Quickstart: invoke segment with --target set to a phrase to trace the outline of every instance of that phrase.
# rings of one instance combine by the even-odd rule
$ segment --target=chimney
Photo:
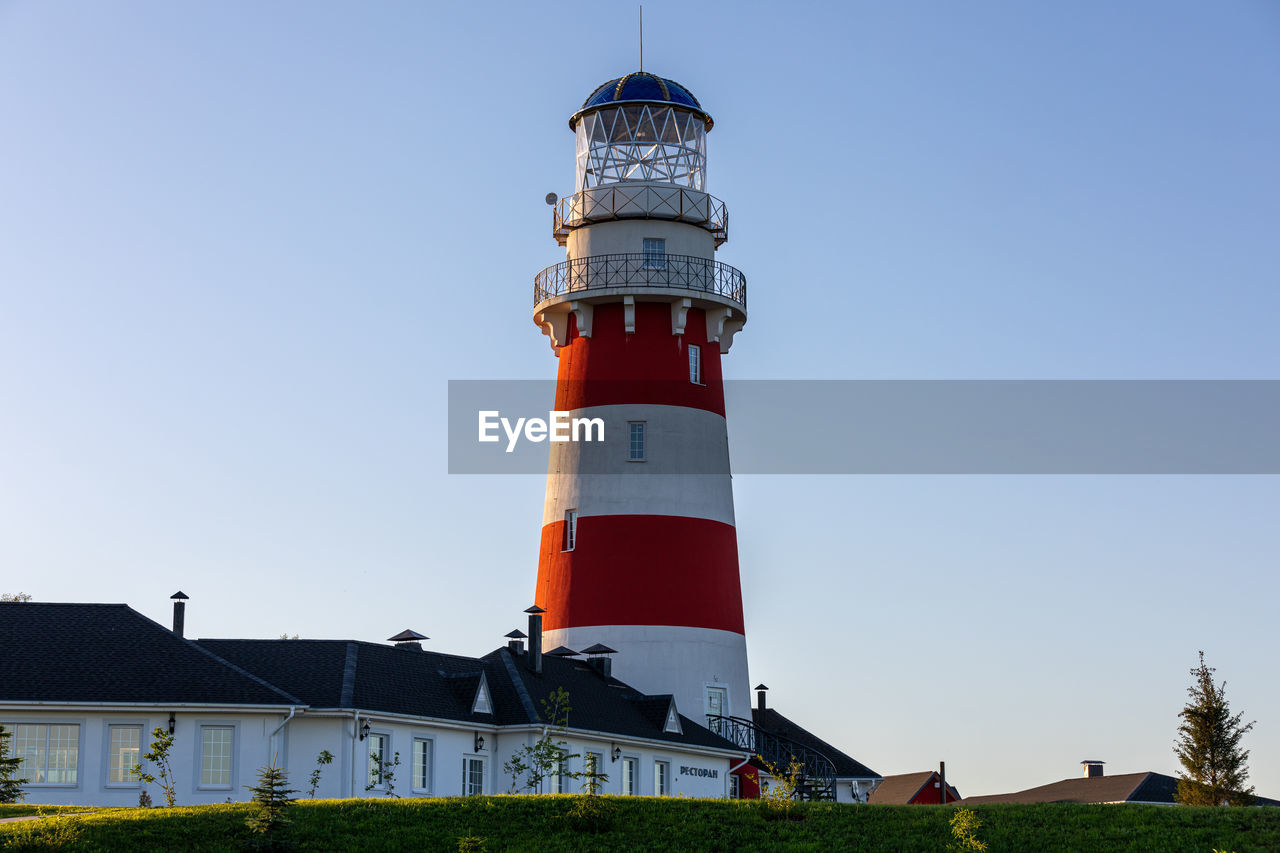
[[[947,802],[948,790],[946,780],[945,761],[940,761],[939,766],[940,790],[940,804],[946,804]]]
[[[389,638],[388,641],[394,642],[397,648],[422,652],[423,648],[420,641],[431,639],[410,629],[405,630]]]
[[[1104,773],[1103,766],[1105,762],[1098,760],[1085,760],[1081,762],[1083,769],[1083,778],[1103,777]]]
[[[535,604],[523,612],[529,614],[528,631],[529,646],[528,667],[535,674],[542,675],[542,614],[547,612]]]
[[[597,643],[583,650],[589,656],[587,663],[601,675],[606,678],[611,678],[611,655],[618,651],[599,643]]]
[[[521,631],[516,629],[505,635],[508,640],[507,648],[514,657],[523,654],[524,648],[523,640],[527,635]]]
[[[766,694],[769,688],[762,683],[756,686],[758,700],[757,709],[763,712],[766,708]]]
[[[185,608],[185,602],[190,598],[180,590],[170,597],[174,601],[173,608],[172,632],[181,638],[184,634]]]

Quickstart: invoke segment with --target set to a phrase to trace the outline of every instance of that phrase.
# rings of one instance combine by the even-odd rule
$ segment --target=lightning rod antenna
[[[639,37],[640,59],[639,70],[643,72],[643,6],[639,5]]]

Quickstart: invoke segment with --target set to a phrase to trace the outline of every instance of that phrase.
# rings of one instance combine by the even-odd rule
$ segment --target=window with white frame
[[[433,740],[426,738],[415,738],[413,750],[412,785],[415,791],[428,792],[432,791],[432,773],[434,754],[434,745]]]
[[[741,799],[741,777],[737,774],[730,774],[730,790],[729,797],[732,799]]]
[[[470,796],[482,795],[484,791],[484,762],[482,758],[463,757],[463,796]]]
[[[665,239],[651,238],[645,238],[642,243],[643,259],[643,269],[666,269]]]
[[[585,756],[584,765],[588,774],[587,787],[589,793],[594,794],[600,793],[601,783],[599,776],[594,774],[599,774],[603,765],[603,757],[601,753],[593,752],[587,752]]]
[[[17,778],[26,778],[31,785],[74,786],[78,781],[79,724],[52,725],[42,724],[6,724],[5,729],[14,733],[10,743],[12,756],[23,760],[17,772]]]
[[[628,460],[634,462],[643,462],[646,458],[646,452],[645,431],[646,423],[642,421],[632,421],[628,423],[629,429],[629,451]]]
[[[689,372],[690,382],[694,384],[702,384],[701,350],[699,345],[692,344],[688,346]]]
[[[371,733],[365,739],[365,749],[368,756],[368,787],[381,789],[384,785],[384,779],[387,748],[389,737],[385,734],[377,734]]]
[[[670,766],[668,762],[662,761],[655,761],[654,768],[654,796],[665,796],[669,795]]]
[[[638,759],[631,757],[626,757],[622,759],[622,792],[624,795],[633,796],[637,793],[636,788],[636,774]]]
[[[568,759],[564,759],[558,762],[554,779],[554,792],[560,794],[573,793],[572,784]]]
[[[575,549],[576,543],[576,531],[578,516],[577,509],[569,509],[565,511],[564,520],[564,541],[562,550],[567,551],[571,551]]]
[[[142,730],[141,725],[109,725],[108,730],[108,767],[107,784],[137,786],[139,779],[132,768],[140,763],[140,749]]]
[[[229,726],[201,726],[201,755],[199,788],[230,788],[232,783],[232,773],[234,728]]]

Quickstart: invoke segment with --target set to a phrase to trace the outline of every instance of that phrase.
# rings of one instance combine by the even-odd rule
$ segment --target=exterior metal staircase
[[[733,743],[740,748],[750,751],[766,763],[784,772],[794,763],[801,765],[796,777],[796,787],[793,797],[798,800],[821,800],[836,801],[836,769],[834,763],[822,753],[757,726],[754,722],[742,718],[708,714],[707,729]]]

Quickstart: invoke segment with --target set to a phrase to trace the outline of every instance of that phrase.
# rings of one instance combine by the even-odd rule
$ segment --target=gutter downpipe
[[[354,789],[354,782],[357,764],[356,759],[356,754],[359,730],[359,721],[360,715],[358,709],[353,712],[353,727],[351,733],[351,766],[350,771],[345,781],[345,785],[347,789],[343,796],[352,798]]]
[[[289,713],[282,723],[269,735],[268,744],[269,750],[271,746],[271,739],[275,738],[296,715],[298,708],[291,705]],[[276,755],[267,756],[274,766]],[[287,754],[286,756],[286,764],[287,762]]]

